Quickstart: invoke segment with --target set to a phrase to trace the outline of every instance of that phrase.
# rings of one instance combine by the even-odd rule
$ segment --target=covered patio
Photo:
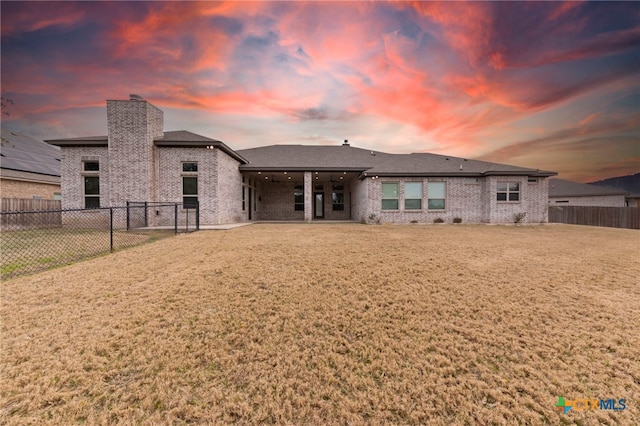
[[[333,170],[329,171],[269,170],[243,171],[243,208],[246,213],[246,219],[252,221],[260,220],[265,221],[307,221],[336,220],[343,221],[352,219],[352,196],[353,188],[359,184],[358,178],[360,171]]]

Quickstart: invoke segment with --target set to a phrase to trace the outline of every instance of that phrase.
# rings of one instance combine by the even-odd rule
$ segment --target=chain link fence
[[[0,212],[0,279],[4,280],[18,276],[33,273],[111,252],[157,240],[183,232],[191,232],[199,229],[199,205],[184,206],[180,203],[127,202],[127,206],[106,208]]]

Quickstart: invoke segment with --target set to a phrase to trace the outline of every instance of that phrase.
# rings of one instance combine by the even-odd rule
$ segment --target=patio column
[[[304,218],[305,222],[311,222],[313,217],[313,187],[312,172],[304,172]]]

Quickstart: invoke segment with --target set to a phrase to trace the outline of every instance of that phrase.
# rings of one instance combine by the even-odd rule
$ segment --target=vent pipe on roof
[[[135,101],[142,101],[144,100],[141,96],[134,94],[130,94],[130,100]]]
[[[350,145],[347,139],[345,139],[342,145],[343,146],[349,147]]]

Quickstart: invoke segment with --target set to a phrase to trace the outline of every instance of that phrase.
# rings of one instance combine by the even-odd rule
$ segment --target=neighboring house
[[[12,131],[2,128],[1,133],[0,164],[0,185],[2,198],[60,199],[61,195],[60,186],[61,154],[60,149],[17,132]]]
[[[222,142],[185,131],[163,132],[163,112],[138,96],[132,95],[129,100],[107,100],[108,136],[47,140],[63,149],[62,179],[63,208],[74,208],[123,205],[128,201],[165,201],[191,203],[200,202],[200,224],[215,224],[259,220],[344,220],[403,223],[430,223],[439,218],[449,223],[458,217],[465,223],[510,223],[517,214],[525,214],[524,222],[547,222],[548,178],[557,173],[539,170],[431,154],[391,154],[352,147],[346,142],[340,146],[277,145],[234,151]]]
[[[589,184],[585,184],[559,179],[553,178],[549,180],[549,206],[561,206],[565,205],[572,206],[587,206],[610,207],[626,207],[625,199],[627,192],[623,190],[610,188]]]

